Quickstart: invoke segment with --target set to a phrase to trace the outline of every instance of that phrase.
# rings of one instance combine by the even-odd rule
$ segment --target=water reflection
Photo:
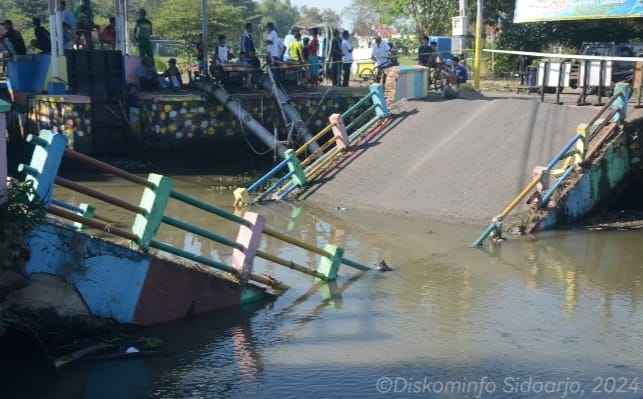
[[[171,357],[143,360],[151,383],[149,397],[177,398],[194,397],[380,397],[375,384],[383,377],[423,380],[479,380],[485,377],[496,384],[496,390],[484,397],[562,397],[558,394],[502,391],[503,379],[524,380],[578,381],[590,392],[596,376],[632,378],[643,375],[643,312],[641,308],[643,264],[642,232],[604,232],[566,231],[510,239],[499,246],[488,246],[483,250],[469,248],[472,240],[480,234],[480,227],[416,220],[301,203],[277,203],[253,206],[252,210],[265,215],[271,228],[319,246],[329,242],[346,248],[345,256],[365,264],[375,265],[384,258],[395,270],[387,273],[362,273],[342,265],[337,282],[327,285],[282,267],[258,260],[255,269],[272,274],[292,287],[267,308],[219,313],[145,330],[145,334],[162,338]],[[163,239],[191,251],[216,256],[225,262],[232,252],[192,235],[179,235],[169,231]],[[317,257],[266,237],[261,249],[315,268]],[[230,210],[231,193],[214,192],[197,183],[184,183],[180,191]],[[236,237],[236,225],[189,212],[171,204],[184,221],[206,224],[227,237]],[[77,386],[82,386],[89,378],[62,371]],[[132,392],[146,384],[142,375],[132,387]],[[640,397],[641,393],[629,392],[618,397]],[[446,397],[472,397],[476,395],[442,394]],[[410,392],[400,392],[399,397],[418,397]],[[133,194],[124,191],[120,198]]]

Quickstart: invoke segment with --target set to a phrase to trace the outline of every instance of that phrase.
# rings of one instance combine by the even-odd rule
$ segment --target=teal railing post
[[[618,114],[614,116],[612,121],[620,123],[625,120],[627,112],[627,107],[628,101],[631,96],[632,92],[630,84],[621,82],[615,84],[613,92],[618,94],[618,96],[612,103],[609,108],[612,111],[617,110]]]
[[[146,249],[150,242],[155,236],[163,220],[165,209],[172,190],[172,180],[164,176],[156,174],[150,174],[147,180],[155,184],[155,188],[145,187],[139,206],[145,210],[146,214],[137,214],[133,223],[132,231],[139,239],[138,245]]]
[[[79,208],[77,214],[83,217],[90,219],[94,218],[95,212],[95,207],[89,204],[85,203],[81,203],[78,208]],[[78,230],[82,230],[86,228],[87,227],[83,224],[78,222],[74,222],[74,227]]]
[[[389,112],[384,94],[384,88],[382,84],[373,84],[369,86],[369,90],[372,94],[372,100],[376,107],[375,111],[377,116],[384,118],[389,117]]]
[[[343,248],[330,244],[326,244],[323,250],[331,255],[329,256],[322,256],[319,263],[317,270],[320,273],[326,276],[326,281],[335,281],[339,267],[342,261],[344,250]]]
[[[289,170],[292,174],[291,179],[292,184],[300,187],[304,187],[307,183],[307,179],[296,154],[294,150],[290,149],[285,152],[285,154],[287,161],[287,165]]]
[[[33,186],[44,206],[48,208],[52,199],[53,189],[58,172],[67,144],[67,139],[65,135],[54,133],[48,130],[41,130],[38,136],[28,135],[26,141],[35,144],[30,164],[28,165],[20,164],[18,170],[27,174],[26,181],[33,181]]]
[[[239,273],[240,282],[242,285],[247,282],[252,272],[254,264],[254,260],[261,241],[263,230],[266,222],[264,217],[256,213],[250,212],[245,212],[242,218],[249,222],[249,224],[241,224],[239,230],[236,241],[244,249],[234,248],[232,256],[232,265]]]

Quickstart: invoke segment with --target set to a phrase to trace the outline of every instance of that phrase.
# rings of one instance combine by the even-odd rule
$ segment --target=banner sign
[[[643,1],[639,0],[516,0],[516,6],[514,16],[514,23],[568,20],[643,17]]]

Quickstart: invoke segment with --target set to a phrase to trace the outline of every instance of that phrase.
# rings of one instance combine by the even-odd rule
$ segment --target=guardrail
[[[296,150],[289,149],[285,153],[285,158],[263,176],[246,188],[238,188],[234,191],[235,207],[241,207],[267,199],[282,200],[299,188],[303,188],[314,180],[331,167],[334,161],[362,139],[368,137],[367,133],[375,129],[377,125],[389,120],[390,116],[381,84],[374,84],[369,87],[369,93],[342,114],[334,114],[329,117],[329,124]],[[257,192],[273,178],[277,179],[256,198],[251,201],[250,194]],[[360,113],[346,126],[343,121],[357,113],[368,101],[372,102],[365,110]],[[313,143],[318,143],[332,131],[332,135],[315,150],[306,155]]]
[[[535,203],[536,207],[541,208],[547,207],[552,196],[571,175],[574,171],[583,166],[612,135],[616,129],[617,125],[625,119],[628,101],[631,91],[629,84],[620,83],[615,86],[616,93],[587,124],[583,123],[578,125],[576,133],[558,153],[544,167],[540,166],[534,168],[533,178],[521,192],[504,208],[502,212],[492,219],[491,223],[472,245],[474,247],[480,247],[488,236],[501,237],[502,233],[503,221],[515,208],[524,199],[531,194],[529,203]],[[556,179],[550,187],[550,176]],[[555,168],[561,163],[560,168]]]
[[[343,248],[328,244],[320,248],[285,235],[267,226],[264,217],[248,211],[239,216],[173,190],[171,178],[152,173],[145,179],[67,148],[66,136],[42,130],[39,136],[30,135],[27,140],[36,145],[30,165],[20,164],[19,169],[27,174],[27,180],[32,180],[36,191],[51,215],[73,222],[75,227],[93,227],[113,236],[125,238],[142,250],[147,251],[152,248],[209,266],[232,275],[237,281],[243,284],[250,280],[275,288],[284,288],[282,284],[270,277],[253,273],[253,263],[256,256],[325,281],[335,280],[340,263],[362,271],[375,269],[343,257]],[[120,199],[57,176],[57,171],[63,156],[105,173],[111,174],[143,187],[143,194],[138,205]],[[204,257],[158,241],[155,237],[163,224],[191,233],[233,249],[232,263],[228,264]],[[178,201],[212,215],[218,216],[239,225],[237,239],[231,239],[165,214],[169,199]],[[96,213],[94,207],[84,204],[77,206],[60,201],[52,197],[54,184],[61,186],[115,206],[134,214],[134,220],[129,230],[115,226],[113,221]],[[262,233],[320,256],[316,270],[258,249],[262,238]]]

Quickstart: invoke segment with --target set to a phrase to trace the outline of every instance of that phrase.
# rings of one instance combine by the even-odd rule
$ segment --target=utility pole
[[[477,11],[475,33],[475,42],[474,65],[474,88],[479,90],[480,86],[480,58],[482,47],[482,26],[483,4],[483,0],[477,0]]]

